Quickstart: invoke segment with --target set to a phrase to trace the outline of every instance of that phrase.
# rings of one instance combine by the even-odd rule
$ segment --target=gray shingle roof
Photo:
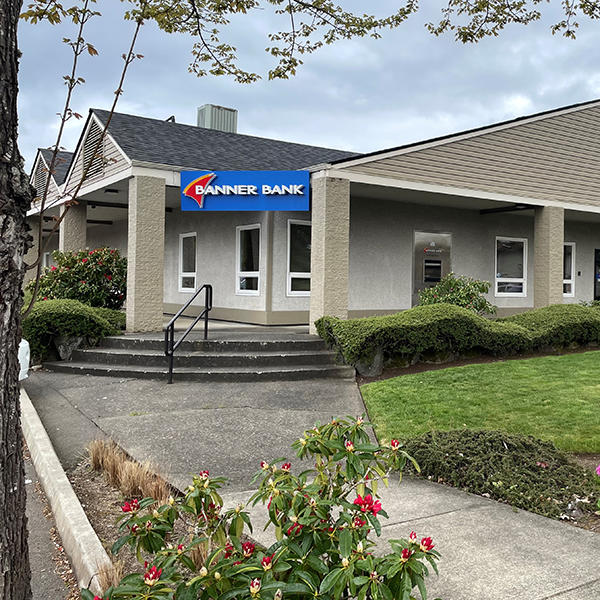
[[[62,184],[64,181],[73,156],[73,152],[63,151],[58,151],[54,167],[54,179],[58,185]],[[47,148],[40,148],[39,150],[48,166],[50,165],[53,151]]]
[[[114,113],[109,128],[110,134],[130,159],[193,169],[220,170],[295,170],[326,162],[357,156],[356,153],[299,144],[240,134],[227,133],[209,129],[119,113]],[[104,124],[109,114],[106,110],[90,109]]]

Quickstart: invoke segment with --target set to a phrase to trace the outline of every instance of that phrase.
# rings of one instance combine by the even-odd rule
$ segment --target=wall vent
[[[49,174],[46,166],[43,159],[40,157],[37,167],[35,171],[32,183],[35,189],[36,193],[36,199],[41,199],[45,189]]]
[[[197,126],[229,133],[237,133],[237,119],[238,111],[234,109],[224,107],[210,104],[206,104],[198,108],[197,115]]]
[[[82,154],[83,156],[83,174],[90,165],[85,179],[89,179],[97,175],[103,175],[104,169],[104,159],[103,155],[104,147],[104,141],[99,145],[98,150],[94,152],[103,131],[96,121],[92,120],[85,140]]]

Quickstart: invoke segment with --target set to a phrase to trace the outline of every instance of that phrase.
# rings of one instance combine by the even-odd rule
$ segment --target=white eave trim
[[[354,183],[358,183],[402,189],[435,193],[440,194],[467,197],[514,204],[525,204],[535,206],[547,206],[558,207],[566,209],[600,214],[600,205],[596,206],[571,202],[565,202],[539,198],[524,197],[480,190],[409,181],[340,170],[334,168],[313,173],[310,179],[317,179],[326,177],[344,179]]]
[[[337,164],[332,165],[332,169],[344,169],[406,154],[452,143],[524,125],[535,122],[600,106],[600,100],[580,106],[559,109],[543,114],[533,115],[530,117],[522,117],[516,122],[505,123],[496,125],[484,126],[476,131],[461,133],[444,137],[444,139],[433,140],[415,144],[408,147],[393,149],[388,151],[384,150],[378,153],[370,153],[368,156],[360,157]]]

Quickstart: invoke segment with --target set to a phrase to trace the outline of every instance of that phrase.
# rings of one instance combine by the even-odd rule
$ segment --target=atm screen
[[[423,281],[426,283],[436,283],[440,281],[442,276],[442,261],[435,259],[424,259],[423,276]]]

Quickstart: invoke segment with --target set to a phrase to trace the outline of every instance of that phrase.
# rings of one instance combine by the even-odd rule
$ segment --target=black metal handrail
[[[173,373],[174,353],[190,332],[201,319],[204,319],[204,340],[208,339],[208,317],[209,313],[212,308],[213,296],[213,289],[211,284],[205,284],[200,287],[182,308],[173,317],[165,328],[165,354],[168,359],[168,383],[173,383]],[[205,291],[205,305],[204,309],[176,342],[174,340],[175,322],[192,303],[203,290]]]

